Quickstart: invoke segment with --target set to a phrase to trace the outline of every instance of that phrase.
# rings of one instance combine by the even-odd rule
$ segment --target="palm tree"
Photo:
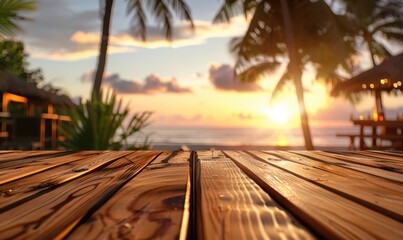
[[[279,67],[281,62],[288,58],[289,60],[287,69],[275,87],[273,94],[277,93],[286,82],[293,80],[299,105],[300,116],[306,149],[313,149],[307,114],[305,107],[303,86],[301,80],[302,71],[305,65],[310,64],[316,67],[318,76],[333,81],[337,80],[336,68],[352,51],[351,41],[343,41],[343,36],[347,35],[348,29],[342,17],[334,14],[325,1],[296,1],[292,0],[284,1],[264,0],[260,1],[250,0],[227,0],[216,16],[215,21],[228,21],[240,12],[244,12],[245,16],[253,15],[248,28],[244,36],[231,40],[231,50],[238,57],[235,66],[235,73],[240,81],[257,81],[262,75]]]
[[[403,0],[374,0],[358,1],[344,0],[346,13],[356,33],[356,38],[359,46],[366,45],[372,62],[373,66],[377,65],[376,57],[381,60],[392,55],[383,42],[378,40],[376,36],[381,36],[385,39],[403,43]],[[382,103],[381,91],[375,91],[376,103],[375,108],[377,113],[383,117],[384,113]]]
[[[145,7],[149,8],[149,13],[161,26],[165,34],[166,40],[172,40],[173,15],[176,14],[181,18],[190,22],[192,28],[194,27],[189,8],[184,0],[128,0],[127,11],[128,15],[132,15],[132,27],[136,35],[140,35],[144,42],[146,39],[146,33],[147,25],[146,11]],[[110,24],[114,0],[105,0],[104,5],[102,33],[101,41],[96,74],[95,77],[92,92],[92,96],[98,97],[100,93],[101,85],[106,63]]]
[[[12,36],[18,33],[23,29],[18,25],[17,21],[24,20],[30,20],[30,19],[20,14],[22,12],[31,12],[36,10],[36,0],[0,0],[0,38],[4,38],[8,36]]]

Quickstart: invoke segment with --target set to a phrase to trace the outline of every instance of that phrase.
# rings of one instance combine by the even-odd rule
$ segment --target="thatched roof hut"
[[[368,70],[363,72],[352,78],[336,85],[332,92],[332,95],[337,96],[341,92],[365,92],[370,91],[375,93],[374,120],[385,120],[385,113],[383,105],[381,92],[385,91],[389,92],[394,90],[399,91],[403,91],[403,53],[400,54],[390,57],[385,60],[380,64]]]
[[[377,90],[382,91],[403,90],[403,53],[390,57],[385,60],[380,64],[366,71],[365,71],[350,79],[342,82],[335,86],[331,94],[337,96],[340,92],[350,92],[371,91],[375,91]]]
[[[0,93],[8,92],[14,94],[25,97],[30,101],[39,104],[50,104],[58,106],[62,106],[71,107],[75,106],[73,102],[70,99],[70,98],[64,95],[57,95],[38,88],[34,85],[26,82],[13,75],[5,73],[0,73]]]

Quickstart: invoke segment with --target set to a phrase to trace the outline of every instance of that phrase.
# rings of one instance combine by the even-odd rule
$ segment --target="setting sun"
[[[268,115],[273,122],[280,125],[285,125],[290,122],[291,118],[291,115],[289,111],[289,108],[283,104],[276,104],[276,105],[269,107],[269,109],[267,111]]]

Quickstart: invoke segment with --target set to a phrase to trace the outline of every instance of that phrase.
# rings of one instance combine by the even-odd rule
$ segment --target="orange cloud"
[[[152,49],[170,47],[176,48],[204,44],[208,38],[230,37],[243,34],[247,27],[249,21],[242,17],[232,19],[231,23],[213,24],[206,21],[195,21],[195,29],[193,30],[185,23],[177,25],[174,29],[174,40],[171,42],[167,41],[158,27],[152,26],[148,27],[147,32],[147,37],[145,42],[129,33],[129,31],[117,34],[111,34],[109,38],[108,54],[127,52],[133,52],[137,48],[147,48]],[[56,60],[75,60],[97,56],[100,39],[100,33],[89,31],[76,31],[71,34],[69,38],[62,41],[62,45],[58,44],[54,46],[43,48],[32,48],[32,53],[35,57]]]

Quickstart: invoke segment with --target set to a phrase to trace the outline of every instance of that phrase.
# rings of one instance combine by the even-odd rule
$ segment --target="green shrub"
[[[108,92],[104,99],[102,91],[99,98],[94,97],[91,101],[84,103],[81,100],[78,107],[70,110],[68,114],[71,118],[72,122],[64,125],[59,129],[60,133],[65,137],[65,141],[60,144],[68,150],[110,150],[133,149],[146,149],[150,147],[147,137],[142,144],[129,146],[127,141],[129,137],[133,136],[141,131],[147,124],[152,112],[142,112],[129,116],[129,110],[128,105],[122,108],[122,99],[117,100],[115,93]],[[125,127],[124,120],[129,118],[128,124]]]

